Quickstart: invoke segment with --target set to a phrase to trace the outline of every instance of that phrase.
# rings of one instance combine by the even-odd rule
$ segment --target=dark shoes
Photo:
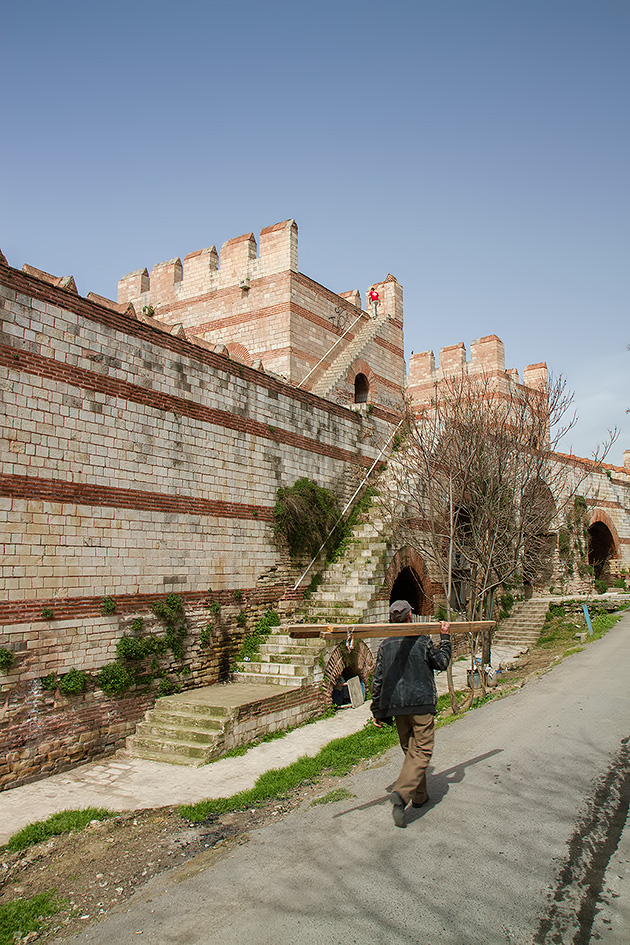
[[[392,813],[394,822],[397,827],[404,828],[406,827],[405,811],[405,803],[399,794],[395,790],[390,796],[390,800],[392,804]]]
[[[422,807],[426,805],[429,801],[430,799],[428,795],[421,803],[412,802],[412,807],[417,809]]]

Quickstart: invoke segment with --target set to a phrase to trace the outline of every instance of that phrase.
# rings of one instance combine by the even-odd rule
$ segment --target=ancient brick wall
[[[16,652],[16,664],[0,676],[3,711],[0,727],[3,747],[26,751],[43,738],[42,719],[56,732],[38,763],[52,765],[73,726],[83,747],[78,757],[115,748],[145,708],[144,694],[129,695],[116,712],[96,688],[74,698],[72,713],[51,711],[49,694],[41,694],[41,678],[74,668],[94,674],[113,658],[127,615],[150,615],[150,605],[170,593],[179,594],[187,607],[202,606],[211,587],[213,599],[226,604],[238,593],[257,613],[291,595],[293,574],[273,541],[272,525],[277,488],[305,475],[346,499],[377,453],[361,416],[270,377],[135,313],[128,305],[78,297],[72,281],[55,279],[32,269],[15,271],[0,257],[0,384],[3,396],[0,491],[3,555],[0,571],[0,646]],[[216,680],[236,637],[228,632],[203,653],[193,652],[193,686]],[[29,778],[38,764],[31,755],[23,758],[22,775]],[[103,615],[102,601],[111,596],[118,607],[114,616]],[[25,705],[42,707],[29,715]],[[385,422],[371,416],[370,426]]]

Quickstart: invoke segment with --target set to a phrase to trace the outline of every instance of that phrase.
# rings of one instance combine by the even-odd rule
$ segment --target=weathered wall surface
[[[278,487],[305,475],[345,498],[377,453],[371,439],[364,436],[367,419],[216,353],[134,314],[132,309],[79,298],[74,287],[33,271],[17,272],[2,259],[0,271],[0,381],[2,400],[0,503],[3,555],[0,570],[0,646],[14,649],[18,659],[8,673],[0,675],[4,708],[0,723],[3,745],[16,750],[28,731],[41,740],[41,713],[27,709],[42,697],[41,710],[54,729],[48,695],[41,695],[40,678],[74,668],[95,673],[114,656],[124,614],[148,614],[150,604],[175,591],[189,607],[201,605],[211,587],[214,600],[227,604],[238,592],[254,611],[279,602],[292,586],[286,563],[272,541],[273,508]],[[81,757],[115,744],[143,710],[147,699],[138,694],[117,711],[96,692],[75,698],[73,714],[63,707],[57,720],[61,744],[70,730],[80,731],[77,712],[84,720]],[[192,684],[217,680],[220,650],[231,647],[228,633],[196,661]],[[117,615],[105,618],[101,601],[109,595],[117,602]],[[60,747],[55,743],[45,758],[51,765]],[[370,430],[383,421],[369,417]]]

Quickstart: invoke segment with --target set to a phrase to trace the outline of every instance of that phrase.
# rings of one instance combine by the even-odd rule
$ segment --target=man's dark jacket
[[[449,635],[441,635],[439,649],[435,647],[427,635],[411,637],[386,638],[381,644],[378,652],[372,686],[372,714],[377,719],[385,719],[400,715],[436,714],[437,691],[434,679],[434,670],[446,670],[451,658],[451,644]]]

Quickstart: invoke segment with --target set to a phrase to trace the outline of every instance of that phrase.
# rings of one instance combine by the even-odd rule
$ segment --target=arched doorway
[[[390,604],[397,600],[404,600],[408,601],[415,615],[423,612],[422,606],[424,597],[424,593],[420,579],[413,568],[409,567],[405,567],[400,572],[393,583],[390,594]]]
[[[604,522],[597,521],[590,525],[588,530],[589,536],[589,544],[588,559],[589,563],[593,568],[594,577],[598,579],[605,575],[609,559],[614,556],[615,548],[615,544],[613,536],[610,530]]]
[[[369,387],[369,381],[365,374],[361,373],[358,373],[355,378],[354,383],[354,403],[365,403],[368,401]]]

